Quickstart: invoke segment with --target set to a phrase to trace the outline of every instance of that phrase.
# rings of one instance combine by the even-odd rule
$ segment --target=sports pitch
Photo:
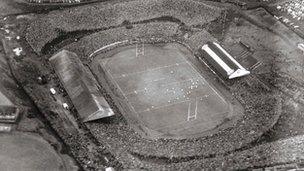
[[[106,74],[105,74],[121,96],[122,101],[128,106],[131,113],[145,129],[148,136],[154,137],[171,137],[180,138],[197,136],[205,132],[219,127],[233,115],[231,104],[221,93],[204,78],[196,66],[189,59],[189,55],[193,57],[192,53],[185,47],[176,43],[168,44],[140,44],[124,47],[118,50],[110,57],[99,59],[98,63]]]

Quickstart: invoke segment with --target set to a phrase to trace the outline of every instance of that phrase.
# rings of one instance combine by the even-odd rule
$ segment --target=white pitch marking
[[[174,67],[175,65],[176,64],[172,64],[163,66],[159,67],[156,67],[152,69],[147,69],[143,71],[134,72],[130,73],[127,73],[127,76],[139,74],[147,72],[150,72],[155,70],[159,70],[165,68]],[[120,76],[115,76],[115,77],[113,76],[113,78],[122,78],[121,74]],[[181,64],[189,64],[186,62],[180,62],[182,63],[178,63]],[[110,74],[114,75],[112,73]]]
[[[96,50],[92,53],[89,55],[89,59],[93,57],[91,56],[93,56],[100,51],[101,51],[110,47],[113,46],[124,43],[128,42],[128,40],[124,40],[124,41],[117,42],[110,44],[107,45],[100,48]]]
[[[177,103],[171,103],[171,102],[175,100],[170,101],[172,100],[167,100],[169,101],[167,102],[172,104],[165,105],[162,105],[154,108],[154,109],[158,109],[163,108],[169,106],[171,106],[182,103],[189,102],[191,101],[189,97],[187,97],[186,100],[175,102]],[[136,113],[145,112],[145,110],[144,110],[143,111],[139,111]],[[196,90],[199,90],[197,91],[204,89],[202,88]],[[156,92],[158,91],[154,91],[152,93]],[[126,99],[128,98],[126,97],[125,97]],[[132,107],[134,108],[133,105]]]
[[[154,107],[154,110],[160,109],[165,107],[172,106],[179,104],[185,103],[186,102],[190,102],[190,100],[183,100],[185,101],[181,101],[174,103],[172,103],[167,105],[163,105],[158,107]],[[137,113],[147,112],[149,110],[144,110],[136,112]],[[167,102],[169,103],[172,101],[168,102],[170,101]]]
[[[187,121],[194,120],[196,120],[197,116],[198,108],[198,103],[197,99],[195,99],[196,101],[195,106],[194,115],[191,115],[191,103],[189,103],[188,112],[188,116]]]
[[[162,88],[167,86],[171,86],[177,84],[189,82],[192,78],[187,80],[182,81],[178,81],[172,82],[165,84],[160,85],[160,88]],[[128,91],[130,92],[126,92],[123,94],[128,95],[132,94],[135,92],[133,91]],[[137,90],[136,89],[137,93],[143,92],[146,90],[144,89],[139,89],[141,90]],[[168,92],[173,92],[173,93],[175,92],[173,87],[172,90],[168,89],[165,90]],[[151,91],[151,93],[157,92],[160,90],[155,90],[157,91]],[[154,81],[150,82],[148,83],[154,83],[152,82]],[[116,81],[115,81],[114,79],[115,83],[117,83]],[[191,93],[186,93],[189,94]],[[120,84],[116,84],[118,85]]]
[[[188,108],[188,114],[187,121],[190,121],[191,115],[191,103],[190,101]]]
[[[144,56],[145,54],[144,44],[136,44],[136,57]]]

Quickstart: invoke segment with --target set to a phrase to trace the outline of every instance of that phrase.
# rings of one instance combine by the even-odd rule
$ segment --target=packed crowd
[[[28,3],[79,3],[85,1],[91,1],[89,0],[24,0]]]
[[[291,0],[293,1],[288,1],[283,3],[279,5],[277,5],[277,9],[281,11],[285,12],[292,16],[294,18],[298,20],[302,20],[300,19],[304,18],[304,1],[302,0]]]

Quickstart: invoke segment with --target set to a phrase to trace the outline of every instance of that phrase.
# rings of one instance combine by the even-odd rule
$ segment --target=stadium
[[[43,6],[52,9],[45,13],[36,13],[26,17],[10,16],[3,22],[7,25],[15,24],[1,40],[13,75],[40,112],[45,122],[55,133],[66,147],[69,155],[81,170],[115,169],[178,170],[206,169],[211,170],[248,170],[272,168],[299,168],[303,159],[302,141],[304,132],[301,123],[304,119],[301,115],[303,99],[302,51],[299,45],[303,42],[303,37],[276,18],[271,10],[274,3],[264,2],[229,1],[225,2],[196,0],[132,0],[128,1],[23,1],[19,3],[29,6]],[[18,123],[22,121],[22,117],[13,121],[18,131]],[[52,8],[61,3],[63,7],[58,10]],[[2,93],[0,88],[1,96],[6,97],[8,93]],[[16,35],[22,37],[17,40]]]

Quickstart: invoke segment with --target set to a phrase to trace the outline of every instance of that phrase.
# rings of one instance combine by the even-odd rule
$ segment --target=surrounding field
[[[1,134],[0,137],[0,162],[1,170],[15,170],[32,171],[36,171],[43,170],[48,171],[55,170],[60,171],[66,170],[64,163],[60,157],[49,144],[49,143],[40,137],[30,134],[14,133],[13,135],[7,134]]]

